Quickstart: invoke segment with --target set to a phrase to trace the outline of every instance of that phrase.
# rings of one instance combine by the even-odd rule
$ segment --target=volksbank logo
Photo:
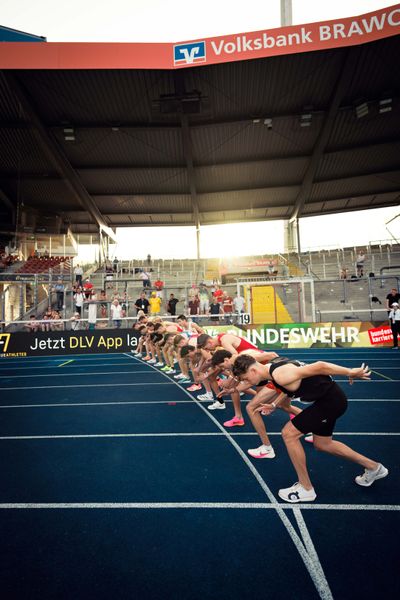
[[[206,61],[206,46],[205,41],[196,42],[176,45],[174,47],[174,65],[179,65],[200,63]]]

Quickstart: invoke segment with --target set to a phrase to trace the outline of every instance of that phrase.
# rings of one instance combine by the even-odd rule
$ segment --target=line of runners
[[[366,487],[389,474],[383,465],[356,452],[341,442],[331,439],[337,419],[347,410],[347,399],[343,391],[332,379],[333,374],[348,376],[351,385],[355,379],[370,379],[370,371],[366,365],[353,369],[322,361],[309,364],[279,356],[274,352],[262,351],[245,339],[230,333],[222,333],[214,337],[209,336],[195,323],[180,315],[175,322],[163,321],[159,316],[151,319],[142,314],[134,327],[140,335],[135,356],[171,375],[181,384],[190,384],[188,391],[193,392],[205,388],[205,393],[197,395],[197,400],[210,402],[208,410],[225,410],[224,396],[230,395],[234,411],[234,416],[223,424],[227,428],[244,426],[244,420],[241,405],[241,396],[245,392],[254,396],[247,404],[246,412],[261,441],[261,446],[247,451],[255,459],[273,459],[275,455],[262,417],[280,408],[291,417],[282,429],[282,436],[298,478],[295,484],[278,492],[282,499],[291,503],[315,501],[316,494],[307,469],[305,454],[300,440],[304,435],[307,441],[313,442],[316,449],[347,459],[364,467],[364,473],[354,478],[357,484]],[[291,403],[294,399],[311,405],[303,410]]]

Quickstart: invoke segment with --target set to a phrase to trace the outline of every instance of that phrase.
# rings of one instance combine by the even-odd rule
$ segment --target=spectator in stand
[[[105,290],[101,290],[100,293],[99,301],[102,302],[100,306],[101,314],[101,318],[107,318],[107,298]]]
[[[82,314],[82,307],[85,300],[85,296],[82,291],[82,287],[77,287],[74,296],[75,308],[76,312],[80,315]]]
[[[364,265],[366,257],[365,252],[361,250],[357,253],[356,264],[356,271],[357,277],[363,277],[364,273]]]
[[[224,291],[222,297],[221,302],[222,300],[222,305],[223,311],[226,316],[226,320],[231,320],[231,315],[233,311],[233,301],[232,297],[230,297],[226,291]]]
[[[53,289],[56,293],[57,303],[57,308],[61,311],[64,305],[64,291],[65,289],[61,278],[59,278]]]
[[[93,331],[96,327],[97,317],[97,296],[95,291],[93,288],[88,304],[88,329]]]
[[[164,282],[162,280],[158,279],[154,282],[154,286],[156,290],[160,291],[162,290],[164,286]]]
[[[90,298],[92,291],[94,287],[89,278],[86,278],[86,279],[83,285],[83,291],[85,295],[85,298],[88,299]]]
[[[150,275],[147,271],[143,270],[139,275],[140,279],[142,279],[143,285],[144,288],[149,287],[151,287],[151,282]]]
[[[209,314],[212,315],[210,320],[213,322],[219,322],[220,318],[219,315],[224,313],[223,312],[222,307],[215,297],[213,297],[209,308]]]
[[[197,322],[196,318],[199,314],[200,310],[200,299],[198,295],[196,295],[190,299],[188,303],[189,314],[192,318],[193,322]]]
[[[77,331],[81,329],[81,327],[80,314],[77,312],[75,312],[73,316],[70,319],[70,329],[74,331]]]
[[[391,309],[389,313],[389,322],[392,330],[393,338],[393,349],[398,349],[398,336],[400,332],[400,311],[398,302],[392,302]]]
[[[51,309],[48,309],[46,313],[43,316],[41,320],[43,321],[41,324],[41,328],[42,332],[49,332],[50,330],[50,322],[52,318],[52,314]]]
[[[154,316],[160,314],[161,304],[162,303],[161,298],[157,296],[156,292],[152,292],[150,298],[149,297],[150,310],[150,314]]]
[[[173,293],[171,293],[168,302],[167,307],[167,311],[171,316],[175,316],[176,314],[176,306],[179,301],[179,300],[175,298]]]
[[[118,264],[119,262],[117,257],[115,257],[113,261],[113,272],[116,273],[118,272]]]
[[[148,268],[150,268],[152,263],[151,255],[149,253],[147,256],[147,264]]]
[[[118,299],[116,299],[112,302],[111,307],[111,316],[113,324],[113,328],[114,327],[119,329],[121,326],[122,320],[121,322],[122,316],[122,307],[119,303]]]
[[[143,292],[139,295],[141,296],[136,300],[135,305],[136,310],[137,308],[137,313],[138,315],[139,311],[143,311],[146,316],[148,313],[149,302],[146,297],[146,294],[147,293]]]
[[[244,312],[245,304],[245,299],[241,296],[239,292],[236,292],[235,297],[233,301],[234,312],[237,314],[237,322],[240,323],[241,321],[241,316]]]
[[[349,274],[349,270],[344,266],[342,266],[340,274],[340,278],[343,279],[347,279]]]
[[[81,287],[82,287],[82,283],[83,271],[82,267],[80,265],[76,265],[76,266],[74,270],[75,280],[77,284]]]
[[[223,291],[222,290],[216,282],[214,285],[214,289],[215,288],[212,294],[213,296],[219,303],[222,302]]]
[[[29,319],[29,323],[27,323],[27,328],[28,332],[35,333],[39,330],[40,324],[38,323],[35,315],[30,315]]]
[[[386,308],[389,314],[390,311],[393,305],[393,303],[399,303],[400,301],[400,294],[397,290],[396,288],[392,288],[390,293],[386,296]]]
[[[269,259],[267,265],[267,274],[269,278],[275,278],[278,274],[277,264],[275,259]]]
[[[204,283],[200,283],[199,286],[199,298],[200,302],[199,309],[199,314],[208,314],[209,312],[209,294],[207,288],[207,287]]]

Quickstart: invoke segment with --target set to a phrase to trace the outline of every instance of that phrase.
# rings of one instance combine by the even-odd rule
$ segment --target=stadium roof
[[[288,219],[400,204],[400,5],[365,16],[341,21],[280,29],[182,44],[92,44],[0,43],[0,218],[6,225],[23,206],[35,216],[33,229],[44,231],[51,217],[70,226],[75,233],[89,233],[122,226],[208,224],[257,220]],[[136,67],[144,62],[148,68]]]

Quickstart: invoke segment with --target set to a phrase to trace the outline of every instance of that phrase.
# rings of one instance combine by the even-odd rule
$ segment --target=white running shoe
[[[278,494],[280,498],[290,503],[309,502],[313,502],[316,498],[316,494],[314,488],[307,490],[298,482],[291,487],[279,490]]]
[[[178,380],[180,384],[185,384],[192,383],[192,380],[189,378],[186,378]]]
[[[387,468],[385,468],[382,464],[378,464],[380,465],[374,470],[365,469],[364,474],[356,477],[355,480],[356,483],[361,486],[368,487],[372,485],[375,480],[383,478],[387,476],[389,472]]]
[[[154,366],[157,362],[158,361],[154,358],[150,360],[149,359],[148,364],[154,364]]]
[[[215,402],[207,406],[208,410],[219,410],[224,409],[226,408],[225,403],[220,403],[222,402],[215,401]]]
[[[251,449],[247,450],[248,454],[254,458],[263,459],[271,459],[275,457],[275,453],[272,447],[273,446],[268,446],[263,444],[259,447],[254,449]]]
[[[198,395],[197,398],[198,400],[203,401],[212,401],[214,398],[212,393],[210,392],[206,392],[206,393]]]
[[[164,365],[164,363],[160,361],[154,364],[156,365],[153,366],[158,367],[163,367]]]
[[[176,380],[182,379],[186,379],[185,375],[182,373],[178,373],[180,374],[174,375],[174,379],[178,379]]]

